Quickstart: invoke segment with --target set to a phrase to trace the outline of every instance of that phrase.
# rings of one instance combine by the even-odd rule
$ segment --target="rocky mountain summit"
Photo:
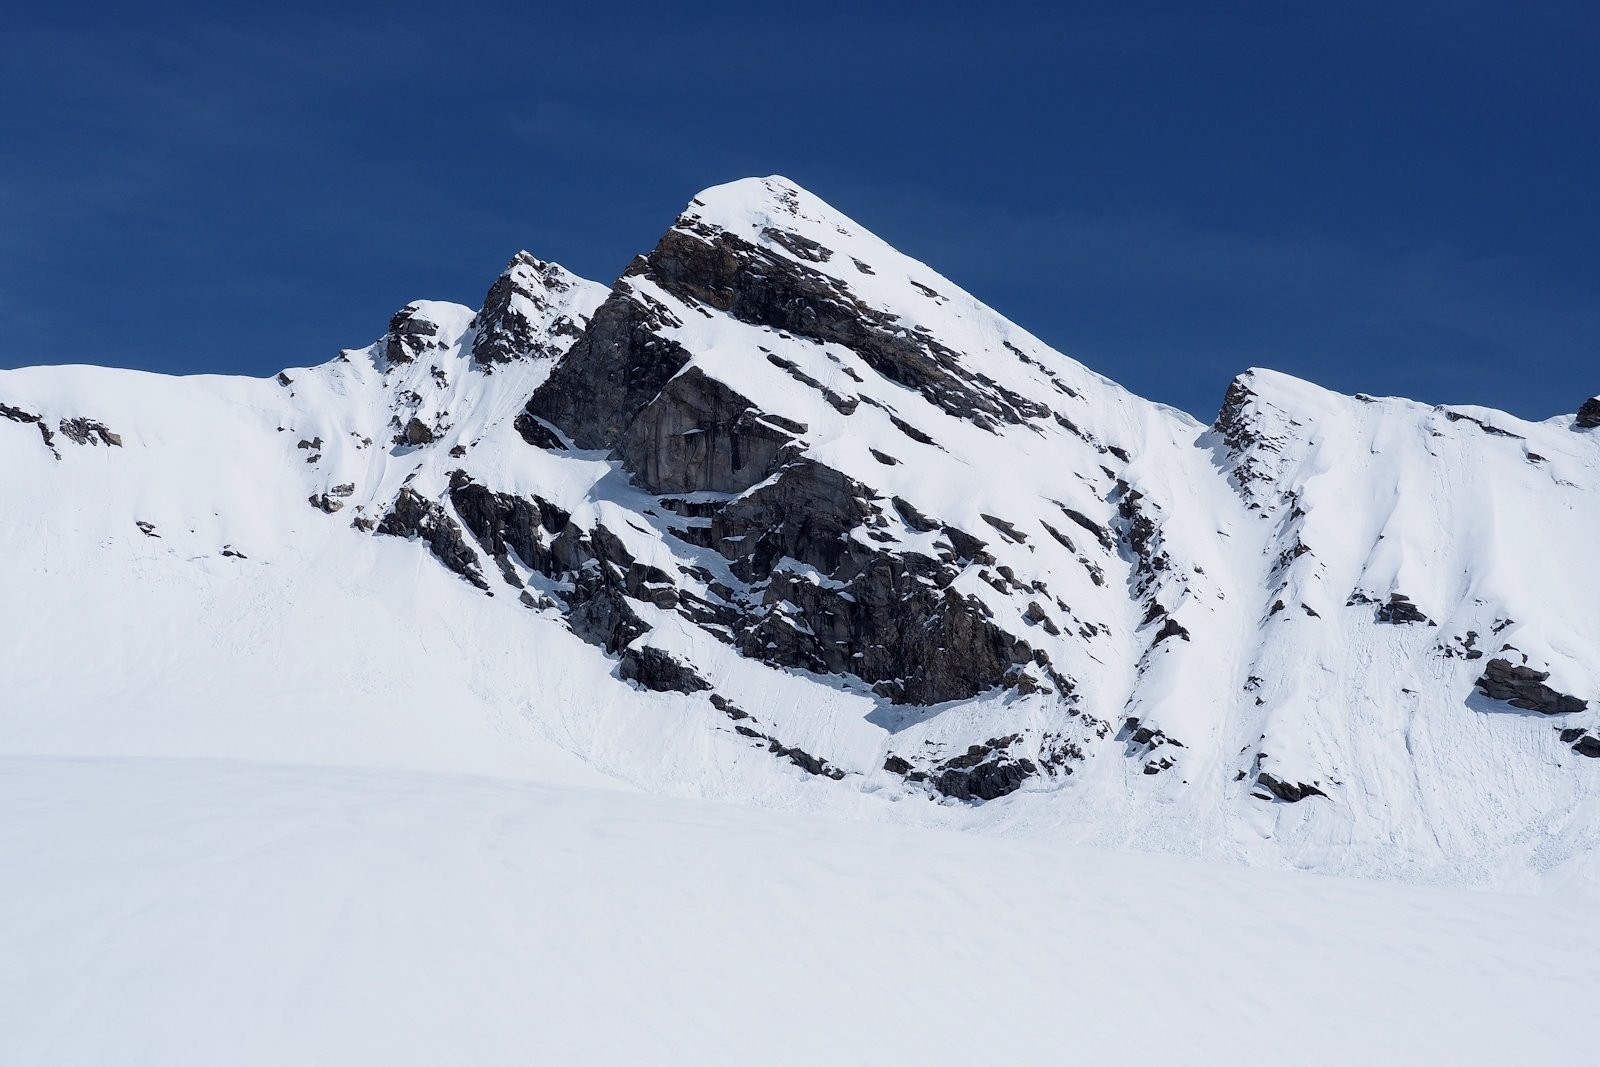
[[[0,372],[0,444],[16,494],[40,501],[33,520],[0,522],[12,568],[34,575],[41,544],[68,556],[112,553],[136,587],[162,581],[208,603],[257,590],[231,610],[255,633],[271,601],[391,605],[415,650],[378,653],[399,677],[421,677],[440,656],[477,657],[470,686],[496,714],[527,717],[571,751],[633,781],[735,796],[803,795],[824,808],[920,799],[967,819],[1132,844],[1361,869],[1562,863],[1600,843],[1574,816],[1600,799],[1600,397],[1540,424],[1485,409],[1336,394],[1267,370],[1246,371],[1227,386],[1213,425],[1135,396],[1047,346],[790,181],[765,177],[708,189],[608,288],[518,252],[476,309],[425,299],[405,305],[374,344],[271,379],[173,379],[81,368]],[[411,701],[406,685],[382,683],[387,707]]]

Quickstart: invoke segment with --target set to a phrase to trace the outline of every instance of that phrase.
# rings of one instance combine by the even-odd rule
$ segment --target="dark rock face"
[[[687,542],[719,553],[750,591],[728,590],[722,606],[690,601],[679,608],[745,654],[776,665],[857,676],[894,702],[930,704],[969,697],[994,688],[1036,684],[1024,668],[1048,666],[1030,646],[997,626],[979,601],[950,588],[967,564],[995,562],[971,534],[947,528],[950,551],[940,560],[873,547],[873,533],[890,525],[871,490],[799,453],[806,426],[768,412],[690,363],[690,354],[666,334],[683,323],[632,280],[645,278],[698,310],[850,348],[875,370],[950,412],[986,428],[1050,414],[966,366],[959,354],[855,299],[843,285],[805,264],[827,262],[830,250],[774,229],[767,237],[806,262],[797,262],[686,217],[645,257],[635,261],[569,352],[530,400],[518,428],[532,445],[558,444],[552,426],[581,449],[610,449],[640,486],[655,494],[744,494],[726,502],[692,504],[663,498],[662,506],[694,521],[672,531]],[[987,518],[1001,536],[1020,543],[1027,536],[1000,517]],[[895,509],[907,524],[943,529],[907,507]],[[854,410],[854,398],[823,397],[840,410]],[[786,559],[815,571],[802,575]]]
[[[651,255],[629,271],[647,276],[673,295],[726,313],[739,320],[850,348],[878,373],[918,393],[950,413],[990,428],[997,421],[1017,424],[1030,417],[1047,418],[1050,410],[1009,390],[964,364],[959,354],[930,336],[909,333],[891,316],[856,299],[843,284],[825,274],[685,216],[663,238]],[[820,245],[800,258],[825,262]],[[781,231],[768,229],[767,237],[795,252],[794,245],[775,238]]]
[[[541,261],[522,250],[512,260],[487,293],[482,309],[475,319],[476,331],[471,349],[473,361],[486,368],[524,358],[556,358],[566,347],[556,339],[574,339],[580,335],[582,324],[565,315],[552,315],[553,299],[569,291],[575,282],[558,266]]]
[[[1264,470],[1256,457],[1258,451],[1276,451],[1277,447],[1269,436],[1260,428],[1255,410],[1257,395],[1250,387],[1250,375],[1241,375],[1231,382],[1226,392],[1222,406],[1212,428],[1222,438],[1230,457],[1236,461],[1231,477],[1254,511],[1263,510],[1260,502],[1254,499],[1254,487],[1259,483],[1270,480],[1270,473]]]
[[[1572,746],[1572,751],[1586,757],[1600,759],[1600,738],[1592,735],[1586,735],[1577,739]]]
[[[711,689],[710,685],[693,670],[667,653],[649,646],[642,648],[628,648],[623,651],[618,669],[620,677],[637,683],[647,689],[658,692],[675,692],[687,694]]]
[[[695,367],[675,377],[639,414],[617,442],[616,451],[640,485],[654,493],[740,492],[763,480],[774,469],[783,450],[795,440],[795,434],[761,412],[752,403]]]
[[[1257,783],[1265,788],[1276,798],[1287,803],[1296,803],[1311,796],[1327,796],[1324,792],[1315,785],[1288,781],[1266,772],[1260,772],[1257,777]]]
[[[510,562],[511,552],[530,570],[570,584],[570,590],[561,594],[568,610],[568,625],[577,636],[615,655],[649,629],[629,604],[630,600],[655,602],[668,607],[678,604],[677,591],[664,571],[636,562],[619,539],[602,525],[587,532],[572,522],[569,514],[546,500],[494,493],[459,473],[453,480],[450,501],[476,539],[496,561],[506,582],[514,587],[522,584]]]
[[[427,543],[434,556],[450,570],[480,589],[487,590],[488,584],[480,573],[478,556],[462,539],[460,527],[437,502],[427,500],[410,488],[402,488],[397,496],[390,511],[378,524],[376,533],[405,538],[416,537]]]
[[[534,447],[563,451],[567,448],[555,431],[542,421],[525,411],[516,416],[513,425],[523,440]]]
[[[1039,773],[1039,768],[1028,758],[1013,759],[1004,751],[1019,739],[1018,734],[1002,738],[993,738],[982,744],[970,746],[966,752],[936,766],[931,776],[933,788],[945,796],[967,801],[988,801],[1015,792],[1031,777]]]
[[[643,408],[689,360],[689,354],[674,341],[658,335],[662,327],[681,325],[664,306],[634,293],[624,277],[596,312],[583,334],[528,401],[526,412],[559,428],[581,449],[610,449]]]
[[[731,562],[738,578],[764,588],[759,601],[741,613],[735,627],[743,653],[771,663],[819,672],[856,675],[896,703],[932,704],[969,697],[988,689],[1016,684],[1022,667],[1034,660],[1033,649],[992,623],[978,602],[949,588],[964,568],[954,546],[943,561],[871,548],[849,535],[855,530],[885,521],[866,487],[825,466],[803,458],[786,466],[772,481],[722,507],[711,518],[708,543]],[[815,569],[824,579],[819,582],[778,564],[787,558]]]
[[[411,417],[401,432],[394,440],[397,445],[416,447],[431,444],[436,438],[433,428],[415,417]]]
[[[0,418],[5,418],[11,421],[26,424],[41,422],[41,416],[31,413],[19,408],[0,403]]]
[[[1585,711],[1588,705],[1586,700],[1558,692],[1545,684],[1551,675],[1542,671],[1498,657],[1487,661],[1484,672],[1475,684],[1486,696],[1524,710],[1535,711],[1545,714],[1569,714]]]
[[[1600,428],[1600,395],[1586,401],[1580,406],[1575,422],[1577,427],[1585,429]]]
[[[438,325],[422,317],[415,305],[408,305],[391,318],[384,341],[384,355],[390,364],[398,365],[410,363],[428,349],[441,349],[446,346],[437,339]]]

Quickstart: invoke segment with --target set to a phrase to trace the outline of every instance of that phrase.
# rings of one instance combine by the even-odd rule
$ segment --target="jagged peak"
[[[481,310],[474,319],[476,330],[472,345],[473,362],[485,368],[527,357],[554,357],[568,346],[555,343],[555,338],[574,339],[607,292],[604,287],[581,278],[556,263],[539,259],[524,249],[517,252],[488,290]]]
[[[563,291],[575,285],[584,284],[585,280],[574,274],[558,263],[543,260],[523,248],[516,252],[499,275],[500,279],[511,279],[530,289],[537,287],[559,291]]]

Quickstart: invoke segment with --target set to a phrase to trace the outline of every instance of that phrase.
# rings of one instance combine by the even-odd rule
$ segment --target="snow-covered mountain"
[[[1264,369],[1234,379],[1212,427],[1130,393],[1051,348],[791,182],[767,177],[707,189],[609,289],[519,252],[477,309],[426,300],[406,305],[374,344],[264,380],[61,367],[0,372],[0,546],[9,594],[0,624],[8,685],[0,725],[8,753],[219,757],[540,775],[829,812],[1370,874],[1515,887],[1556,872],[1600,883],[1600,397],[1540,424],[1488,409],[1338,395]]]

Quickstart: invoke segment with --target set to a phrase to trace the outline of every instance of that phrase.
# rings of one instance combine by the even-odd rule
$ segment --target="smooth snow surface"
[[[766,812],[714,804],[474,777],[328,770],[206,761],[8,759],[0,768],[0,1061],[9,1065],[342,1064],[642,1064],[1005,1063],[1116,1064],[1585,1063],[1600,979],[1600,933],[1582,902],[1370,883]]]

